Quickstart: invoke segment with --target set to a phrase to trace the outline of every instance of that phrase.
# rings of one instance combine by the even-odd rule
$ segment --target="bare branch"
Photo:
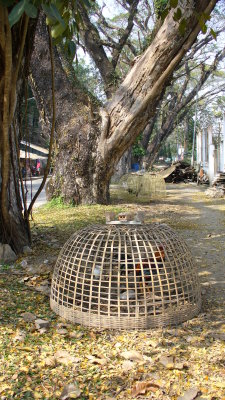
[[[84,28],[81,32],[82,38],[88,51],[95,63],[102,77],[104,83],[105,93],[109,98],[115,90],[116,77],[115,76],[115,68],[109,60],[104,49],[99,33],[95,25],[91,22],[86,10],[84,7],[80,6],[80,10],[84,24]]]
[[[170,135],[173,131],[176,123],[176,118],[179,113],[179,121],[181,121],[187,114],[190,109],[195,103],[195,97],[198,92],[203,85],[209,77],[217,68],[219,63],[225,56],[225,46],[222,51],[218,52],[210,68],[206,69],[204,64],[202,66],[202,70],[201,74],[193,88],[187,96],[184,96],[184,93],[187,87],[188,83],[192,78],[187,70],[189,75],[185,81],[179,94],[175,91],[174,96],[176,100],[174,104],[174,100],[170,105],[167,112],[167,117],[164,117],[162,122],[160,131],[157,134],[152,143],[150,143],[147,149],[148,157],[146,157],[148,166],[154,161],[156,155],[160,148],[162,142],[166,140]],[[204,98],[206,94],[202,94],[202,98]],[[187,63],[186,66],[187,69]]]
[[[123,33],[120,38],[116,47],[113,51],[112,56],[112,64],[114,68],[116,67],[120,54],[124,46],[125,45],[130,34],[134,24],[134,17],[137,12],[137,8],[139,1],[140,0],[134,0],[131,5],[129,9],[129,13],[127,25],[123,32]]]

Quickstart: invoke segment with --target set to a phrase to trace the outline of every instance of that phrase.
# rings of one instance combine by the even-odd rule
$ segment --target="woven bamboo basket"
[[[55,312],[69,321],[91,327],[117,329],[134,329],[138,330],[175,325],[190,319],[198,314],[201,304],[200,287],[196,270],[193,263],[192,257],[186,245],[171,228],[163,224],[142,224],[138,219],[130,220],[122,216],[119,221],[108,221],[109,225],[96,225],[82,229],[72,235],[60,252],[54,271],[51,290],[51,307]]]
[[[135,196],[133,197],[138,197],[143,199],[152,200],[160,199],[166,197],[166,188],[165,181],[161,175],[146,172],[144,173],[139,172],[137,173],[131,173],[124,176],[120,179],[120,188],[123,189],[128,193],[130,197]]]

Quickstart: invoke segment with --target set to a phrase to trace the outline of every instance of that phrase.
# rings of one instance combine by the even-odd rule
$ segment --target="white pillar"
[[[206,165],[205,165],[207,158],[206,151],[208,151],[208,149],[206,147],[206,133],[208,128],[204,128],[203,130],[202,137],[202,159],[203,169],[205,169]]]
[[[225,113],[224,111],[223,120],[222,130],[221,141],[221,156],[220,167],[222,172],[225,172]]]
[[[202,152],[202,133],[200,130],[197,135],[197,164],[200,164],[202,161],[202,156],[201,158]]]
[[[211,183],[214,177],[215,173],[214,169],[215,161],[215,146],[214,146],[212,138],[213,138],[212,131],[212,127],[211,125],[208,129],[208,142],[209,148],[208,165],[208,174],[210,182]]]

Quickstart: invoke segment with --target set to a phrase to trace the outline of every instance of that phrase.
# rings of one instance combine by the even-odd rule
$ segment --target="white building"
[[[225,172],[225,114],[224,112],[223,121],[201,129],[197,135],[197,164],[201,166],[204,170],[204,171],[208,176],[211,183],[213,179],[218,172]]]

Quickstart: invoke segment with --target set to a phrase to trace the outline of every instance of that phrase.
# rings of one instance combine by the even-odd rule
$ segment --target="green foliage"
[[[36,18],[37,16],[37,11],[38,11],[36,7],[32,4],[31,3],[27,3],[25,6],[25,12],[27,15],[28,16],[31,18]]]
[[[217,34],[211,27],[210,32],[211,34],[216,41],[217,38]]]
[[[20,2],[15,5],[9,15],[9,22],[11,28],[20,18],[24,12],[25,10],[26,0],[21,0]]]
[[[75,0],[70,1],[68,0],[55,0],[51,1],[45,0],[40,1],[26,0],[20,0],[19,2],[10,0],[0,0],[4,7],[9,7],[9,21],[10,27],[13,27],[20,19],[24,14],[31,18],[37,18],[38,10],[42,9],[46,16],[46,22],[49,26],[55,43],[63,42],[65,51],[66,51],[72,60],[74,58],[76,51],[76,43],[74,42],[74,38],[78,38],[79,29],[83,22],[82,17],[78,8],[78,2]],[[80,0],[80,4],[84,7],[91,8],[92,2],[88,0]]]
[[[187,20],[184,18],[182,18],[182,12],[180,8],[178,6],[178,0],[155,0],[154,3],[155,10],[156,16],[159,20],[159,18],[163,21],[166,17],[171,9],[174,9],[174,13],[173,18],[176,22],[180,21],[179,26],[179,31],[182,36],[185,34],[187,27]],[[200,14],[196,13],[196,17],[200,26],[201,30],[203,34],[206,34],[208,28],[207,27],[206,22],[210,20],[211,16],[204,12]],[[214,30],[210,28],[210,32],[212,36],[216,39],[216,34]]]
[[[182,15],[181,9],[178,7],[174,14],[174,17],[173,17],[175,21],[179,21],[181,19]]]
[[[11,28],[16,22],[18,22],[24,12],[28,17],[35,18],[37,17],[37,11],[38,13],[37,7],[32,4],[33,3],[28,0],[21,0],[14,6],[9,15],[9,23]],[[15,2],[9,1],[4,1],[3,4],[4,6],[9,7]]]
[[[167,9],[168,0],[154,0],[154,5],[156,16],[158,19],[160,18],[164,19],[168,13],[168,7]]]
[[[10,265],[6,264],[1,264],[0,267],[0,271],[8,271],[10,269]]]
[[[54,198],[49,201],[45,206],[45,208],[49,209],[56,208],[66,208],[70,207],[70,206],[64,203],[63,198],[59,196],[59,197]]]
[[[80,58],[78,63],[73,63],[73,65],[75,73],[77,79],[86,90],[95,97],[102,101],[105,99],[104,90],[101,78],[99,73],[97,69],[89,64],[86,64],[84,59]]]
[[[170,7],[172,8],[176,8],[178,4],[178,0],[170,0]]]
[[[139,135],[136,139],[134,145],[132,147],[132,155],[138,158],[139,158],[143,157],[146,153],[145,149],[143,148],[141,144],[142,136],[143,135]]]
[[[186,18],[185,20],[184,18],[180,21],[179,26],[179,31],[182,36],[184,35],[186,30],[187,24]]]

